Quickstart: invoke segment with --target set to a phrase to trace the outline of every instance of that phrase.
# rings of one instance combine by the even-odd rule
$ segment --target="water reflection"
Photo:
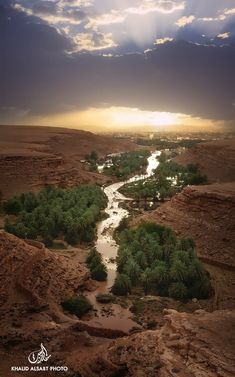
[[[117,255],[118,247],[113,237],[114,232],[120,223],[122,219],[128,216],[129,212],[119,206],[121,202],[132,200],[132,199],[126,197],[118,191],[121,187],[128,183],[136,182],[147,178],[153,175],[154,171],[159,164],[158,158],[162,152],[157,151],[153,151],[148,159],[148,164],[146,170],[146,174],[136,175],[128,180],[112,184],[104,188],[104,191],[108,199],[108,203],[105,212],[109,217],[99,223],[97,231],[97,236],[96,247],[103,257],[103,259],[108,269],[108,277],[106,287],[108,289],[112,286],[116,275],[116,266],[115,259]]]

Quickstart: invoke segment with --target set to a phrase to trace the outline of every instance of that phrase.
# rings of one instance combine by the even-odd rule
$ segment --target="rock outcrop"
[[[60,304],[66,298],[79,294],[83,289],[89,278],[89,271],[79,263],[77,257],[62,255],[46,249],[44,245],[36,241],[24,241],[3,231],[0,231],[0,345],[39,342],[42,336],[48,336],[49,332],[55,333],[59,331],[63,323],[73,323],[77,321],[77,317],[72,318],[65,314]]]
[[[8,198],[14,195],[30,191],[35,191],[39,190],[47,185],[53,185],[61,187],[70,187],[80,183],[98,182],[104,183],[106,179],[104,176],[89,171],[88,166],[83,160],[85,155],[95,150],[99,156],[104,156],[108,153],[132,150],[136,148],[134,144],[126,140],[116,139],[112,137],[96,135],[89,132],[59,128],[47,127],[0,126],[0,176],[1,174],[0,189],[4,198]]]
[[[193,314],[179,313],[173,310],[168,310],[165,314],[165,324],[161,329],[153,331],[147,331],[129,336],[129,337],[116,340],[105,346],[96,347],[96,351],[91,350],[89,359],[84,357],[81,353],[78,357],[75,352],[68,358],[75,372],[79,373],[81,377],[94,377],[98,376],[107,377],[119,376],[132,377],[168,377],[172,376],[187,377],[232,377],[235,373],[235,360],[234,356],[235,342],[235,335],[234,331],[235,321],[235,311],[216,311],[212,313],[208,313],[201,310]]]
[[[210,183],[217,182],[230,182],[235,181],[235,139],[228,139],[224,140],[215,140],[217,141],[199,143],[192,148],[188,150],[174,159],[180,164],[185,165],[193,163],[198,165],[201,173],[206,174]]]
[[[196,250],[199,257],[203,262],[211,277],[215,292],[214,302],[211,309],[223,309],[235,307],[235,254],[234,256],[235,235],[235,139],[228,139],[202,143],[200,143],[175,158],[175,161],[182,165],[193,164],[197,164],[201,173],[207,175],[209,184],[200,186],[190,186],[185,188],[178,194],[155,210],[139,216],[133,220],[133,226],[142,222],[151,221],[169,226],[175,230],[178,236],[183,237],[191,237],[194,241],[196,245]]]
[[[157,210],[149,212],[134,219],[132,223],[134,225],[147,221],[159,223],[173,228],[179,237],[191,237],[195,242],[197,254],[204,264],[211,276],[215,292],[214,302],[211,309],[235,308],[235,262],[234,258],[235,232],[235,183],[225,183],[223,184],[214,184],[202,186],[193,186],[187,187],[180,193],[175,196],[169,201],[160,206]]]
[[[11,308],[15,305],[21,305],[32,306],[35,310],[39,307],[59,303],[64,298],[79,292],[79,288],[83,285],[89,277],[89,273],[87,269],[79,264],[76,260],[53,252],[45,248],[44,244],[34,241],[29,241],[29,243],[3,231],[0,231],[0,304],[2,309]]]
[[[234,252],[235,238],[235,183],[228,183],[224,184],[216,184],[201,186],[191,186],[187,187],[180,193],[174,196],[170,201],[163,204],[156,210],[148,213],[136,219],[137,222],[148,221],[152,221],[164,224],[174,228],[177,233],[181,236],[192,237],[196,244],[198,255],[206,260],[230,267],[235,268]]]

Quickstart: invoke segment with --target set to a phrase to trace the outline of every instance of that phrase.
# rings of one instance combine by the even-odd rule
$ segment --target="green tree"
[[[146,268],[142,273],[140,278],[144,288],[144,292],[146,296],[147,295],[149,291],[151,285],[151,281],[152,277],[151,270],[150,268]]]
[[[169,296],[175,299],[183,299],[187,298],[188,292],[187,287],[181,282],[175,282],[170,285],[168,292],[169,292]]]
[[[18,198],[13,198],[4,203],[3,208],[6,214],[13,215],[18,215],[21,210],[22,210],[22,206]]]
[[[117,274],[114,284],[112,288],[112,292],[117,295],[124,296],[131,292],[131,287],[132,287],[130,278],[125,274]]]
[[[170,269],[170,275],[172,279],[179,282],[183,282],[187,280],[188,274],[188,269],[187,267],[182,261],[175,259]]]
[[[124,268],[124,272],[130,279],[132,283],[132,284],[136,285],[136,283],[138,283],[140,276],[141,269],[140,268],[137,262],[133,259],[129,259],[127,263]]]
[[[92,270],[91,268],[91,275],[92,279],[99,281],[103,281],[107,280],[107,270],[106,266],[102,263],[98,263]]]
[[[151,271],[151,281],[157,284],[167,284],[167,283],[169,279],[169,273],[168,268],[166,263],[162,261],[161,261],[159,262],[158,262],[156,267]]]

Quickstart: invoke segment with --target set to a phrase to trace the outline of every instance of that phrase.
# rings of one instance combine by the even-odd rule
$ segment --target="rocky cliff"
[[[45,248],[43,244],[35,241],[24,241],[3,231],[0,231],[0,326],[1,342],[10,342],[12,338],[23,339],[31,339],[43,329],[53,328],[57,326],[54,321],[61,322],[61,318],[66,317],[64,314],[60,304],[63,299],[78,294],[89,279],[89,271],[78,263],[77,257],[68,256],[53,252]]]
[[[206,174],[210,183],[215,182],[231,182],[235,180],[235,139],[229,139],[225,140],[215,140],[217,141],[199,143],[179,156],[174,159],[180,164],[186,165],[190,163],[197,164],[200,170],[203,174]]]
[[[79,183],[98,182],[103,183],[107,179],[99,174],[89,172],[87,164],[81,162],[86,154],[95,150],[100,156],[104,156],[108,153],[135,149],[135,145],[128,141],[124,140],[116,139],[112,137],[96,135],[89,132],[72,130],[60,128],[56,128],[21,126],[0,126],[0,173],[1,177],[0,186],[0,190],[5,198],[28,191],[36,191],[47,185],[54,185],[62,187],[70,187]]]
[[[235,183],[225,183],[223,184],[214,184],[202,186],[193,186],[187,187],[180,193],[175,196],[169,201],[160,206],[157,210],[149,212],[134,219],[132,223],[134,225],[147,221],[154,222],[169,226],[175,230],[180,237],[191,237],[195,242],[197,253],[207,269],[210,273],[215,290],[215,295],[213,308],[235,308],[235,262],[234,258],[235,232]]]
[[[137,219],[137,222],[142,221],[152,221],[165,224],[174,228],[179,235],[193,238],[196,244],[198,255],[206,259],[226,265],[235,269],[234,251],[235,239],[235,183],[227,183],[225,184],[216,184],[201,186],[191,186],[187,187],[180,193],[174,196],[170,201],[163,204],[156,210],[148,213]]]
[[[85,377],[112,377],[117,376],[134,377],[168,377],[172,376],[187,377],[232,377],[235,373],[234,351],[235,347],[235,336],[234,332],[235,320],[235,311],[216,311],[212,313],[208,313],[200,310],[193,314],[179,313],[173,310],[169,310],[165,312],[165,324],[161,329],[154,331],[147,331],[135,334],[129,337],[116,340],[111,343],[104,345],[90,347],[89,357],[83,353],[71,352],[67,359],[75,372],[80,376]]]

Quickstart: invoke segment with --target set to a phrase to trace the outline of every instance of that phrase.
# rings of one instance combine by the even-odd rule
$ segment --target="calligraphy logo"
[[[41,349],[36,351],[31,352],[28,357],[28,361],[32,364],[39,364],[43,362],[44,360],[46,363],[51,356],[52,355],[48,355],[48,351],[47,350],[41,342]]]

